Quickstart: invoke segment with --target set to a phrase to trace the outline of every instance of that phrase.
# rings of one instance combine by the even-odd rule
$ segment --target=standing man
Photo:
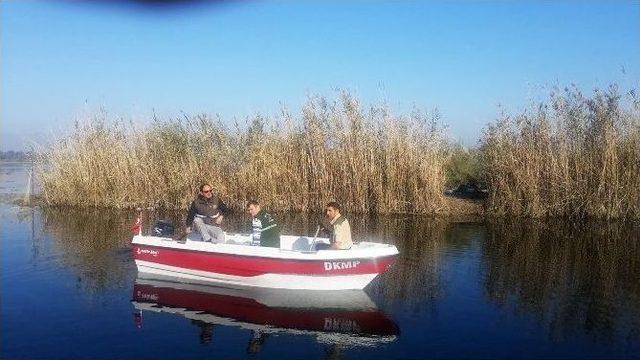
[[[274,218],[264,210],[262,210],[259,203],[254,200],[250,200],[247,205],[247,211],[252,215],[252,235],[254,241],[260,241],[260,246],[279,248],[280,246],[280,229]]]
[[[191,232],[192,224],[201,235],[203,240],[207,242],[221,243],[225,241],[224,236],[224,232],[220,226],[227,211],[227,206],[218,197],[213,195],[211,185],[207,184],[202,184],[199,189],[199,193],[191,204],[186,221],[187,229],[187,233]]]
[[[352,242],[350,226],[348,221],[345,217],[341,215],[340,206],[337,202],[329,202],[325,208],[325,213],[330,225],[329,224],[330,238],[330,245],[329,249],[338,250],[347,250],[351,248],[353,244]],[[321,250],[322,246],[316,248],[317,250]]]

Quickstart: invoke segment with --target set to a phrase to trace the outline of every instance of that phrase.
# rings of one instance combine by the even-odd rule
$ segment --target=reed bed
[[[483,137],[481,150],[485,176],[490,192],[488,207],[490,213],[497,216],[560,217],[582,218],[586,217],[605,218],[640,218],[640,103],[634,91],[630,91],[628,95],[621,96],[614,85],[604,91],[597,91],[591,96],[586,96],[574,87],[553,93],[548,102],[516,116],[505,116],[488,127]]]
[[[38,154],[38,173],[42,186],[42,197],[47,204],[58,205],[121,208],[148,207],[152,208],[183,209],[187,207],[202,182],[210,182],[218,194],[233,208],[242,209],[248,199],[257,199],[273,211],[319,211],[327,201],[338,200],[349,212],[370,213],[414,213],[433,214],[447,212],[443,192],[445,181],[445,165],[450,156],[445,135],[435,118],[417,110],[408,115],[394,115],[386,105],[375,105],[365,110],[349,93],[342,93],[334,100],[314,96],[306,102],[298,115],[284,110],[280,115],[271,118],[259,115],[246,119],[245,123],[228,126],[220,118],[202,115],[177,119],[155,119],[147,126],[111,120],[102,112],[76,125],[72,133]]]

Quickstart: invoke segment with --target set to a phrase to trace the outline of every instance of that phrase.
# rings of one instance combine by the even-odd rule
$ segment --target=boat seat
[[[323,238],[316,238],[315,244],[313,238],[314,237],[300,236],[294,240],[290,244],[290,250],[294,251],[309,252],[316,252],[315,246],[316,244],[325,243],[329,243]],[[284,240],[282,248],[289,249],[289,246],[285,245]]]
[[[307,237],[301,236],[294,241],[291,246],[291,250],[296,251],[312,251],[311,246],[312,240]]]

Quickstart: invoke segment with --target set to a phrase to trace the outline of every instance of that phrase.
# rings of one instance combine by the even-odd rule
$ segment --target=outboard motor
[[[154,236],[165,237],[170,237],[174,235],[175,231],[174,225],[170,222],[165,220],[160,220],[155,223],[155,224],[153,228],[153,232]]]

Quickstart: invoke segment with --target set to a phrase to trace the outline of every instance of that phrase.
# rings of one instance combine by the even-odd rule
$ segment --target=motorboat
[[[394,262],[398,254],[397,248],[393,245],[371,242],[357,242],[348,250],[316,250],[316,246],[321,243],[328,244],[330,239],[313,236],[304,236],[282,235],[280,247],[274,248],[258,246],[249,234],[234,234],[226,233],[224,243],[203,242],[198,232],[192,232],[178,241],[171,236],[143,235],[140,232],[132,238],[132,250],[138,272],[179,279],[184,282],[200,284],[224,284],[232,286],[311,290],[333,290],[362,289],[380,274],[386,271]]]
[[[154,275],[140,274],[134,284],[132,304],[136,310],[136,321],[138,326],[144,326],[144,312],[168,313],[182,316],[197,324],[230,326],[252,331],[258,334],[278,334],[310,335],[315,337],[319,342],[331,344],[347,344],[351,346],[368,346],[395,341],[400,332],[397,325],[378,309],[375,304],[363,290],[326,291],[320,295],[317,291],[256,288],[235,288],[164,281]]]

